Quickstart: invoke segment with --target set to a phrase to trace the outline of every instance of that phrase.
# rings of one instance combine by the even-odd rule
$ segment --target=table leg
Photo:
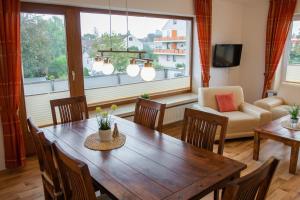
[[[259,158],[260,141],[260,139],[259,132],[255,131],[254,134],[254,145],[253,154],[253,158],[254,160],[258,160]]]
[[[299,150],[299,144],[297,143],[293,143],[291,147],[291,151],[290,162],[289,171],[291,174],[295,174],[297,169],[297,165]]]

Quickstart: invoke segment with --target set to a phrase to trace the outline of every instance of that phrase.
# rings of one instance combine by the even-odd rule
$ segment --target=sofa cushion
[[[225,86],[221,87],[215,87],[203,88],[199,88],[199,104],[200,106],[209,107],[213,109],[218,110],[217,101],[216,103],[215,95],[233,93],[235,106],[237,109],[243,102],[244,104],[244,96],[242,88],[239,86]]]
[[[228,133],[241,132],[246,132],[250,130],[254,130],[254,128],[258,127],[260,123],[260,119],[256,117],[249,114],[238,111],[233,111],[235,112],[225,112],[221,114],[229,118],[229,121],[227,131]]]
[[[272,114],[272,118],[273,120],[277,119],[286,115],[288,115],[288,109],[291,107],[288,105],[279,105],[281,106],[277,106],[271,109]]]
[[[235,107],[234,102],[233,92],[228,94],[216,95],[216,99],[218,107],[218,110],[221,112],[228,112],[237,111],[237,107]]]
[[[300,84],[295,83],[291,83],[283,82],[280,86],[278,92],[278,96],[284,99],[284,104],[292,105],[295,104],[300,105]]]

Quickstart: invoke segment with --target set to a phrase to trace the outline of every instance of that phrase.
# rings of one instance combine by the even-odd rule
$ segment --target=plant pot
[[[293,128],[296,127],[299,121],[299,118],[294,118],[296,119],[291,118],[291,125]]]
[[[99,129],[99,137],[101,142],[108,142],[112,141],[113,137],[112,136],[112,131],[111,129],[105,130],[103,130]]]

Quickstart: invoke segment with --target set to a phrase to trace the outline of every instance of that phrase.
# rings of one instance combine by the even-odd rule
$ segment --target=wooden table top
[[[118,125],[119,131],[127,136],[126,142],[123,147],[109,151],[93,151],[84,146],[85,137],[97,131],[97,123],[95,118],[61,125],[45,127],[43,130],[47,138],[52,141],[56,140],[68,153],[87,164],[93,178],[118,199],[180,199],[187,199],[204,196],[215,188],[225,183],[233,177],[239,176],[241,170],[247,168],[244,164],[202,149],[196,148],[177,139],[139,125],[127,120],[115,117],[115,121]]]
[[[285,120],[289,120],[289,116],[285,116],[280,118],[258,128],[255,130],[265,135],[269,135],[271,137],[278,137],[287,140],[300,142],[300,131],[293,130],[285,128],[281,125],[281,122]]]

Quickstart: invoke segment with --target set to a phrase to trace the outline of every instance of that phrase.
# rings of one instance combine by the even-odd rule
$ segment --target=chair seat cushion
[[[218,107],[218,110],[221,112],[228,112],[235,111],[238,109],[235,107],[233,93],[228,93],[230,94],[217,94],[215,95]]]
[[[246,113],[238,111],[234,111],[232,112],[227,112],[221,113],[225,116],[229,118],[228,128],[227,129],[227,133],[243,132],[252,131],[253,131],[253,129],[259,126],[260,119],[256,117]]]
[[[288,109],[291,107],[288,105],[279,105],[281,106],[277,106],[271,109],[272,114],[272,118],[273,120],[277,119],[286,115],[288,115]]]

